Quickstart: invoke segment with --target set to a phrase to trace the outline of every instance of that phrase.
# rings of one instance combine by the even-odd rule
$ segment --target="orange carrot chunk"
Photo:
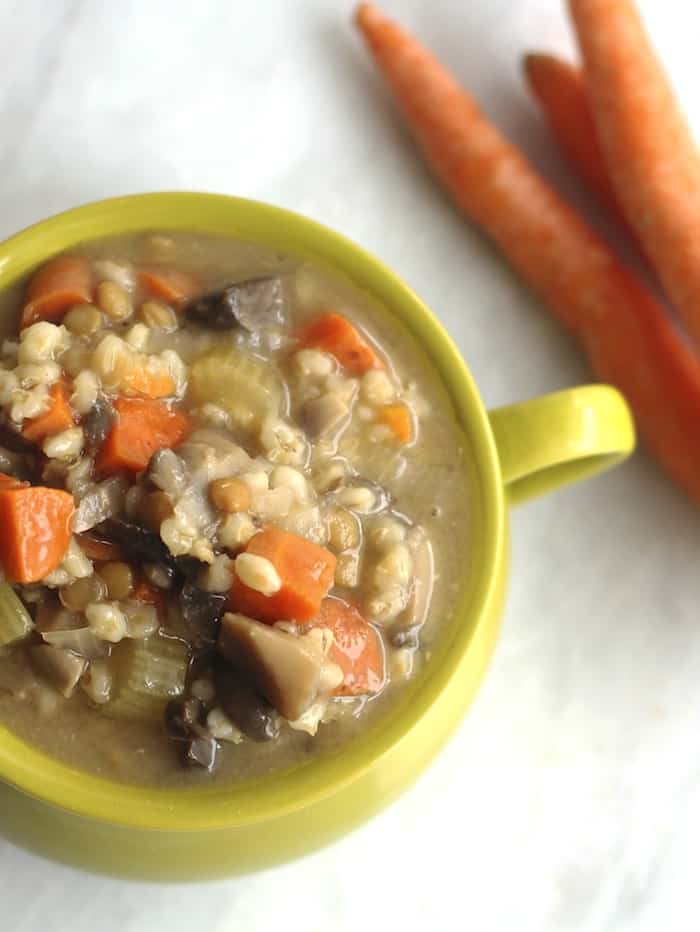
[[[80,257],[63,255],[50,260],[38,270],[30,280],[26,291],[25,300],[20,323],[20,330],[39,320],[59,321],[70,307],[75,304],[91,303],[93,294],[93,284],[91,268],[87,260]]]
[[[700,216],[700,155],[661,62],[657,58],[636,8],[630,0],[568,0],[581,49],[589,98],[600,142],[617,198],[629,223],[697,346],[700,346],[700,250],[698,246],[698,223]]]
[[[325,549],[297,535],[273,528],[268,528],[254,535],[246,546],[245,552],[267,558],[273,565],[281,581],[281,587],[275,594],[267,596],[247,586],[236,575],[229,597],[229,608],[258,620],[270,623],[282,620],[308,621],[318,613],[322,601],[333,583],[336,561],[335,556]]]
[[[523,67],[528,84],[534,96],[540,104],[554,136],[566,155],[601,202],[623,225],[628,226],[614,190],[600,145],[583,74],[579,68],[552,55],[541,53],[531,53],[523,58]]]
[[[160,448],[173,448],[183,439],[188,431],[189,423],[185,414],[177,408],[160,401],[150,399],[118,397],[115,402],[116,422],[101,447],[95,462],[97,472],[103,476],[123,472],[134,474],[145,469],[153,453]]]
[[[69,404],[69,391],[64,381],[58,381],[51,386],[49,393],[50,407],[43,413],[33,418],[26,420],[22,428],[23,437],[33,443],[41,443],[46,437],[74,426],[75,422],[75,416]]]
[[[384,656],[380,637],[377,632],[365,619],[356,608],[338,599],[332,597],[323,599],[319,613],[309,626],[325,628],[331,631],[334,637],[334,642],[329,652],[329,658],[340,667],[344,675],[343,682],[333,691],[336,696],[353,696],[377,692],[382,688],[384,681]]]
[[[0,525],[3,529],[0,538],[0,562],[9,580],[22,583],[30,583],[38,581],[56,568],[61,562],[67,550],[71,535],[70,524],[74,509],[73,497],[67,492],[51,488],[14,485],[3,482],[0,486]]]
[[[311,323],[302,333],[301,342],[303,346],[317,348],[334,356],[342,367],[352,374],[358,375],[374,368],[381,368],[383,364],[379,357],[357,329],[344,317],[335,313],[327,313]]]
[[[379,419],[391,429],[394,439],[401,444],[406,444],[411,441],[413,434],[413,425],[410,411],[405,404],[398,403],[385,405],[380,408],[379,413]]]
[[[162,372],[155,374],[141,367],[135,367],[125,374],[121,383],[121,388],[125,393],[145,396],[149,398],[161,398],[172,396],[175,391],[175,384],[171,376]]]
[[[162,268],[158,269],[143,269],[139,271],[138,276],[141,285],[147,292],[168,302],[179,304],[183,303],[202,290],[201,283],[191,275],[177,269],[169,268]]]
[[[579,341],[600,378],[617,386],[626,396],[636,416],[637,426],[650,449],[669,474],[700,504],[700,366],[666,317],[663,308],[618,257],[538,175],[515,146],[509,143],[480,112],[471,98],[424,48],[366,3],[358,9],[358,25],[431,165],[460,208],[488,234],[513,267]]]

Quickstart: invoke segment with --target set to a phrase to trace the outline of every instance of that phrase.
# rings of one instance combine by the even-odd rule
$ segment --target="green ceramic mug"
[[[87,869],[145,879],[196,880],[266,867],[314,849],[356,826],[398,795],[426,766],[463,715],[481,679],[496,639],[507,575],[507,505],[592,475],[624,459],[634,448],[634,429],[626,403],[614,389],[599,385],[576,388],[487,413],[461,356],[435,317],[403,283],[375,259],[335,233],[301,216],[264,204],[222,196],[190,193],[138,195],[91,204],[46,220],[0,245],[0,288],[7,288],[51,255],[89,239],[156,229],[175,229],[229,235],[286,250],[331,268],[371,295],[415,335],[440,372],[470,451],[474,531],[455,612],[424,671],[407,685],[391,710],[345,747],[287,771],[235,786],[179,790],[124,785],[79,771],[46,755],[0,727],[0,833],[35,851]]]

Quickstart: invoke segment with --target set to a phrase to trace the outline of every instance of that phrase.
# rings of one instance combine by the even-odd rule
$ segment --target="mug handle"
[[[635,430],[631,413],[622,395],[611,386],[600,384],[577,387],[491,410],[488,415],[498,451],[508,503],[516,504],[597,474],[621,462],[633,452],[635,445]]]

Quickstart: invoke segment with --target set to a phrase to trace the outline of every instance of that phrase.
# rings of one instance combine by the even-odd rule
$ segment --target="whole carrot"
[[[663,309],[613,252],[538,175],[517,149],[504,138],[480,112],[471,98],[418,42],[379,13],[372,5],[362,4],[357,11],[357,23],[427,159],[459,207],[489,235],[514,268],[580,342],[599,377],[616,385],[626,396],[635,413],[638,427],[648,446],[669,473],[700,504],[700,367],[665,317]]]
[[[523,70],[530,89],[542,108],[555,138],[568,158],[591,189],[610,212],[626,226],[626,220],[617,199],[601,149],[582,71],[572,64],[552,55],[541,53],[531,53],[523,57]]]
[[[661,63],[657,59],[633,3],[628,0],[568,0],[582,52],[589,97],[601,145],[619,203],[671,299],[676,306],[696,344],[700,347],[700,156]]]

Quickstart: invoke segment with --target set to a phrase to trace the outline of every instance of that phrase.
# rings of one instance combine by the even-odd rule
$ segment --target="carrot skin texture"
[[[178,305],[183,303],[202,290],[200,283],[190,275],[177,269],[167,268],[165,269],[141,269],[138,274],[139,281],[143,288],[151,294],[164,300]]]
[[[653,49],[638,12],[631,0],[568,0],[583,58],[588,94],[602,150],[618,200],[630,225],[697,347],[700,342],[700,155],[663,67]]]
[[[318,616],[309,624],[308,628],[326,628],[334,635],[334,641],[329,652],[329,659],[341,667],[344,677],[342,682],[332,693],[339,696],[354,696],[379,692],[385,680],[383,651],[379,634],[365,619],[355,607],[335,598],[323,599]]]
[[[8,578],[13,581],[23,583],[37,582],[57,567],[63,559],[69,545],[71,533],[70,524],[75,509],[72,495],[62,490],[40,487],[24,487],[3,482],[0,486],[0,525],[4,529],[0,539],[0,561]]]
[[[40,320],[56,322],[61,320],[65,313],[72,305],[91,302],[93,294],[93,285],[91,267],[87,260],[77,256],[61,255],[50,260],[37,270],[28,283],[20,324],[20,330]]]
[[[153,453],[162,447],[173,448],[184,439],[189,429],[189,420],[182,411],[161,401],[144,398],[119,397],[114,403],[117,420],[102,445],[95,460],[96,471],[101,475],[109,475],[121,472],[135,474],[145,469]]]
[[[301,337],[301,345],[317,348],[334,356],[342,367],[352,374],[360,375],[374,368],[382,368],[382,363],[378,356],[356,327],[341,315],[334,313],[327,313],[318,318],[307,326]]]
[[[139,395],[155,399],[168,397],[173,395],[175,391],[175,383],[169,375],[161,373],[155,375],[142,368],[135,368],[122,379],[121,388],[128,395]]]
[[[539,103],[555,138],[566,156],[578,171],[588,186],[613,216],[627,228],[627,222],[616,196],[600,145],[583,74],[576,66],[552,55],[541,53],[530,53],[523,58],[523,70],[530,90]]]
[[[532,168],[520,152],[501,135],[438,62],[411,37],[366,3],[358,8],[357,21],[372,54],[429,163],[462,211],[490,237],[511,265],[580,343],[598,377],[617,386],[628,400],[647,446],[668,473],[700,504],[700,366],[667,319],[661,306],[600,238],[579,217]]]
[[[40,443],[49,435],[60,432],[75,425],[75,417],[69,405],[69,392],[64,381],[55,382],[49,391],[50,403],[49,409],[36,417],[26,420],[22,428],[23,437],[33,443]]]

